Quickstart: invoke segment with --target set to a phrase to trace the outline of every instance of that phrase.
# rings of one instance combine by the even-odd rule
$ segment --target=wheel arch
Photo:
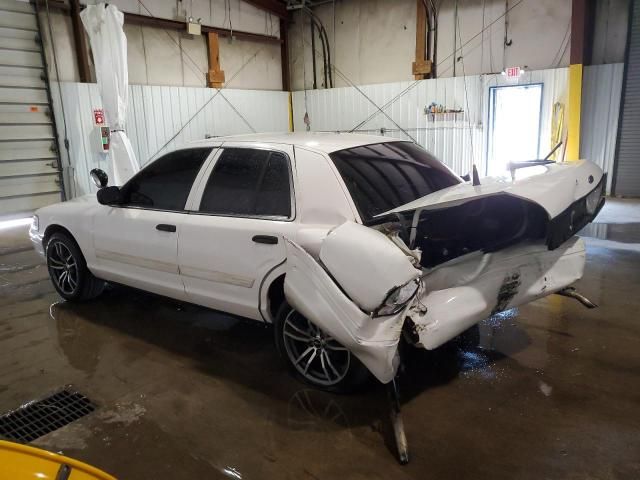
[[[264,278],[261,284],[259,296],[259,310],[263,320],[267,323],[273,323],[277,315],[278,310],[280,306],[285,299],[284,290],[285,268],[286,258],[283,262],[277,265],[271,270],[267,274]]]
[[[46,245],[49,239],[53,234],[58,233],[63,233],[69,236],[76,244],[80,248],[77,240],[71,231],[65,227],[59,224],[52,224],[47,226],[44,233],[42,242],[46,252]]]

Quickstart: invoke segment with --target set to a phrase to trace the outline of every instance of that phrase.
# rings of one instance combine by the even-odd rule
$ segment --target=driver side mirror
[[[97,193],[97,199],[100,204],[105,205],[117,205],[123,203],[123,198],[122,193],[120,188],[116,186],[102,187]]]
[[[107,173],[100,169],[95,168],[90,171],[90,176],[94,184],[100,189],[105,188],[108,184],[108,177]]]

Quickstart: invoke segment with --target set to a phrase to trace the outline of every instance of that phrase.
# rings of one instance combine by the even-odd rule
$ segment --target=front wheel
[[[65,233],[60,232],[52,235],[46,243],[46,258],[49,274],[56,291],[67,301],[86,301],[96,297],[104,290],[105,282],[93,276],[86,266],[86,262],[75,240]]]
[[[295,376],[304,382],[320,389],[333,392],[350,392],[362,387],[371,377],[365,366],[346,348],[340,344],[332,337],[291,307],[284,301],[278,312],[275,323],[275,342],[279,353]]]

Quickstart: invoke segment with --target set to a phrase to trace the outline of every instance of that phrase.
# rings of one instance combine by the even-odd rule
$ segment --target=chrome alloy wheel
[[[47,252],[47,264],[52,278],[55,282],[58,288],[64,293],[68,295],[73,295],[78,286],[79,278],[78,266],[76,260],[68,247],[61,240],[54,240],[48,245]]]
[[[311,322],[294,310],[291,310],[286,317],[283,330],[283,337],[286,353],[291,363],[300,374],[310,383],[325,386],[332,386],[343,380],[348,373],[351,361],[351,355],[349,351],[329,335],[323,332]]]

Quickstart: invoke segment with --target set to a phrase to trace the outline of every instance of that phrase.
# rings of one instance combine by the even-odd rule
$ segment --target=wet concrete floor
[[[79,305],[62,302],[48,280],[46,269],[27,241],[25,227],[0,232],[0,413],[69,384],[91,398],[100,407],[92,414],[35,441],[36,445],[87,461],[123,479],[346,479],[640,479],[640,232],[637,222],[588,232],[588,265],[578,288],[600,306],[589,311],[571,299],[553,296],[496,316],[481,324],[479,345],[456,343],[434,352],[414,352],[402,380],[402,408],[412,457],[409,465],[400,467],[394,459],[385,391],[381,387],[347,397],[310,390],[293,379],[281,365],[272,346],[272,331],[256,322],[233,319],[211,311],[120,287],[108,290],[99,300]]]

